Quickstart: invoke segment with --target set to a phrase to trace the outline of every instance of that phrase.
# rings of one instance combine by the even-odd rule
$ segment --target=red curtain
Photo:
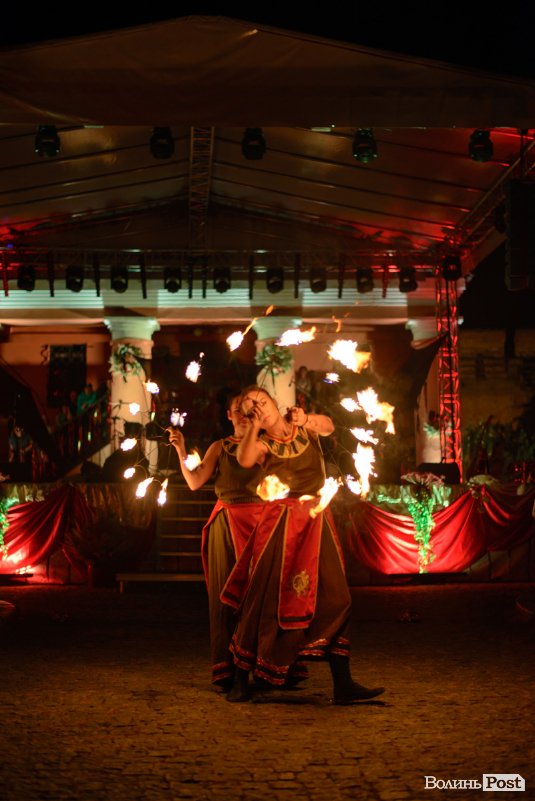
[[[428,572],[458,572],[464,570],[489,551],[506,550],[521,544],[535,534],[535,522],[531,514],[535,496],[535,490],[523,496],[510,495],[502,491],[483,487],[473,492],[466,492],[448,506],[433,515],[435,526],[431,535],[431,542],[434,559],[428,567]],[[363,502],[356,505],[350,516],[350,527],[349,546],[356,558],[370,570],[386,574],[403,573],[418,573],[417,551],[418,546],[414,538],[414,523],[410,516],[391,513],[371,504]]]
[[[9,524],[4,536],[4,542],[8,551],[8,555],[0,559],[0,573],[13,573],[34,567],[44,561],[61,547],[66,534],[74,528],[82,528],[91,522],[93,514],[80,491],[69,485],[65,485],[52,492],[41,502],[32,501],[17,505],[9,509],[7,515]]]

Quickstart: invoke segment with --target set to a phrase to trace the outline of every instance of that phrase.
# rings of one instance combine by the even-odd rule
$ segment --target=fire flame
[[[396,408],[386,402],[378,402],[378,397],[376,392],[371,387],[363,391],[357,392],[357,396],[360,408],[365,412],[368,424],[376,420],[380,420],[386,423],[386,433],[395,434],[395,429],[393,419],[393,414]]]
[[[343,398],[340,403],[346,410],[350,412],[354,412],[360,409],[359,405],[354,399],[350,398]]]
[[[200,456],[198,452],[194,451],[194,452],[187,455],[183,462],[187,470],[192,471],[196,469],[201,462]]]
[[[299,328],[289,329],[283,332],[276,344],[280,346],[287,346],[298,345],[303,343],[312,341],[315,338],[316,328],[317,327],[313,326],[306,331]]]
[[[360,373],[370,362],[371,356],[371,352],[357,352],[358,343],[351,340],[336,340],[332,346],[328,349],[328,354],[331,359],[339,361],[348,369],[356,373]]]
[[[133,402],[129,404],[129,410],[132,415],[135,415],[139,413],[141,408],[139,404],[135,402]]]
[[[231,352],[235,350],[242,344],[244,337],[243,333],[240,331],[236,331],[227,337],[226,341]]]
[[[170,421],[171,425],[176,426],[183,427],[185,420],[186,415],[187,417],[187,412],[180,413],[180,411],[176,408],[171,411],[170,417]]]
[[[312,518],[314,518],[326,508],[338,490],[342,483],[341,479],[336,479],[328,476],[325,481],[323,486],[318,493],[318,503],[312,508],[311,508],[309,513]],[[300,497],[300,501],[310,500],[311,496],[304,495]]]
[[[163,483],[162,483],[160,492],[158,496],[157,503],[161,506],[162,506],[166,503],[167,497],[167,491],[168,479],[166,478]]]
[[[281,500],[287,497],[290,491],[290,487],[282,482],[280,480],[276,475],[271,474],[265,477],[257,487],[257,493],[262,500],[269,501]]]
[[[154,382],[150,381],[148,381],[144,383],[147,391],[152,394],[157,394],[159,393],[159,389],[158,385]]]
[[[363,443],[376,444],[379,442],[378,438],[374,437],[372,431],[361,428],[351,428],[350,431],[356,439]]]
[[[123,476],[128,479],[129,478],[133,477],[135,473],[135,468],[133,467],[129,467],[124,471]]]
[[[143,481],[139,484],[136,490],[136,497],[141,498],[145,496],[147,491],[148,486],[151,484],[154,479],[155,478],[151,476]]]
[[[188,379],[194,383],[196,383],[200,375],[201,369],[201,365],[200,361],[204,355],[204,353],[200,353],[199,357],[199,361],[194,361],[190,362],[186,369],[185,375],[187,379]]]
[[[128,438],[124,439],[120,446],[120,447],[123,451],[127,451],[133,449],[137,444],[137,439],[133,438]]]
[[[332,372],[330,373],[326,373],[325,378],[325,382],[330,383],[338,383],[340,379],[339,375],[336,373]]]
[[[373,448],[359,443],[356,451],[353,455],[353,459],[357,473],[359,474],[361,486],[361,497],[365,497],[368,493],[370,489],[370,484],[369,479],[370,475],[376,475],[373,469],[373,465],[375,461],[375,453]]]
[[[351,492],[357,495],[360,495],[362,491],[362,485],[360,481],[349,475],[347,475],[345,480],[348,488]]]

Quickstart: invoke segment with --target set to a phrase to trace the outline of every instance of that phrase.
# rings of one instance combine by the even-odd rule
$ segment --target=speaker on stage
[[[416,467],[417,471],[422,473],[429,472],[443,479],[446,484],[461,484],[459,466],[453,462],[441,462],[439,463],[422,463]]]
[[[535,181],[519,180],[513,180],[508,183],[506,190],[506,263],[505,280],[508,290],[517,291],[528,289],[535,290]]]

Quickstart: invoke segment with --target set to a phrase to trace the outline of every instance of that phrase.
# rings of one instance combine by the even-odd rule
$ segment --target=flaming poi
[[[331,359],[338,361],[348,369],[356,373],[360,373],[369,364],[371,357],[371,352],[357,351],[358,343],[351,340],[340,340],[335,341],[333,345],[328,349],[328,354]]]
[[[136,497],[141,498],[145,496],[149,485],[151,484],[155,477],[151,476],[143,481],[139,484],[136,490]]]
[[[320,489],[317,496],[318,498],[318,502],[315,506],[311,508],[309,513],[312,518],[314,518],[326,508],[340,487],[342,483],[341,479],[336,479],[332,477],[325,478],[324,484]],[[305,495],[300,497],[299,501],[311,500],[313,497]]]
[[[193,453],[187,455],[184,460],[184,464],[187,470],[191,472],[196,469],[201,462],[200,456],[198,452],[194,451]]]
[[[359,407],[365,412],[368,423],[378,420],[382,421],[386,423],[386,433],[395,434],[395,430],[393,418],[395,407],[386,402],[379,402],[377,394],[372,387],[357,393]]]
[[[120,446],[120,448],[124,451],[132,450],[137,444],[137,439],[133,438],[127,438],[125,439],[124,439]]]
[[[287,497],[290,491],[290,487],[282,482],[276,475],[270,474],[263,479],[261,483],[257,487],[257,493],[262,500],[269,501],[281,500]]]
[[[361,497],[366,497],[370,489],[370,483],[369,479],[371,475],[375,475],[373,468],[375,460],[375,451],[371,446],[363,445],[358,443],[356,452],[352,454],[356,470],[360,477],[361,489]]]
[[[282,347],[301,345],[300,344],[311,341],[315,338],[316,328],[317,327],[313,326],[307,330],[303,330],[299,328],[289,329],[283,332],[279,339],[277,340],[276,344]]]
[[[201,371],[201,360],[205,353],[199,353],[199,361],[191,361],[188,365],[185,372],[185,377],[194,383],[196,383],[200,375]]]

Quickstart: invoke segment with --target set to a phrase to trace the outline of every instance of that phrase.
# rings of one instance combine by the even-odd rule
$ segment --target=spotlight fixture
[[[60,139],[55,126],[39,125],[35,139],[35,152],[42,157],[53,157],[58,155],[60,150]]]
[[[111,268],[111,277],[110,275],[111,288],[118,293],[124,293],[128,288],[128,269],[123,266],[117,266]]]
[[[266,151],[266,141],[261,128],[246,128],[241,144],[242,153],[245,158],[251,160],[258,160],[262,159]]]
[[[366,164],[373,159],[377,158],[377,144],[373,134],[373,128],[362,128],[357,130],[353,143],[353,150],[352,150],[354,158],[361,163]]]
[[[229,268],[223,267],[218,268],[214,268],[213,278],[213,282],[214,288],[218,293],[224,293],[228,291],[231,287],[231,273]]]
[[[174,153],[175,145],[171,129],[168,127],[154,127],[152,135],[149,143],[150,151],[153,157],[159,159],[170,159]]]
[[[21,265],[18,270],[17,275],[17,285],[18,289],[30,292],[34,290],[35,286],[35,269],[33,265]]]
[[[266,287],[269,292],[273,294],[280,292],[284,287],[284,272],[282,268],[278,267],[269,267],[266,272]]]
[[[315,267],[310,269],[309,278],[310,290],[314,293],[320,293],[325,291],[327,287],[327,277],[325,268],[321,267]]]
[[[457,256],[451,255],[445,257],[443,260],[441,270],[443,278],[447,281],[457,281],[462,275],[462,270],[460,258]]]
[[[166,267],[164,271],[164,289],[173,294],[178,292],[181,288],[182,280],[181,275],[181,271],[179,267]]]
[[[356,272],[356,286],[357,290],[360,294],[364,294],[373,291],[374,287],[373,274],[371,268],[358,268]]]
[[[490,136],[490,130],[476,129],[470,136],[468,151],[470,158],[478,162],[487,162],[493,157],[493,145]]]
[[[405,293],[411,292],[416,290],[418,286],[416,278],[416,270],[412,267],[403,267],[399,269],[399,291]]]
[[[71,265],[66,268],[65,280],[66,288],[71,291],[77,293],[83,289],[84,279],[84,268],[81,266]]]

